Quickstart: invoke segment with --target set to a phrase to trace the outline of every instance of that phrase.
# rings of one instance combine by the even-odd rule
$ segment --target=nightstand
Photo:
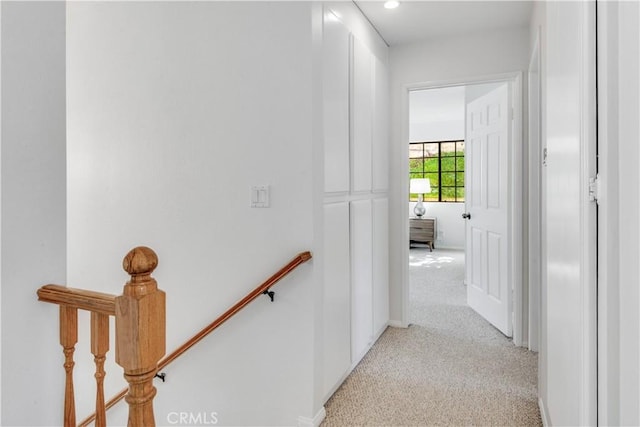
[[[422,218],[410,218],[409,224],[410,232],[410,242],[416,242],[428,244],[431,251],[433,250],[436,236],[436,218]]]

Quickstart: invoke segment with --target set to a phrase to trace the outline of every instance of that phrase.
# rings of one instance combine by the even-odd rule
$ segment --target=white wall
[[[171,350],[216,317],[300,251],[314,248],[312,198],[312,63],[311,4],[304,2],[116,3],[72,2],[67,5],[68,159],[69,284],[118,294],[126,278],[119,265],[122,257],[131,247],[142,244],[155,248],[161,262],[154,275],[167,295],[167,348]],[[275,304],[264,298],[254,303],[167,369],[168,382],[157,384],[156,417],[162,425],[171,411],[216,412],[220,425],[295,425],[298,416],[313,416],[313,313],[314,262],[303,266],[277,286]],[[250,185],[271,185],[271,208],[250,209]],[[123,420],[116,411],[116,423]]]
[[[2,300],[1,304],[2,322],[2,416],[1,425],[30,426],[60,424],[62,420],[63,356],[58,341],[58,307],[37,302],[36,290],[45,283],[66,283],[65,155],[65,7],[63,2],[2,2],[1,30],[2,50],[1,172],[2,194],[1,230]]]
[[[404,247],[408,237],[408,206],[405,197],[408,186],[407,146],[405,138],[408,124],[407,117],[408,102],[406,94],[408,86],[418,87],[420,83],[455,81],[514,71],[525,70],[528,64],[528,29],[514,29],[476,34],[454,38],[436,39],[421,43],[390,47],[391,132],[390,173],[390,316],[394,324],[402,324],[402,284],[406,278],[407,260]]]

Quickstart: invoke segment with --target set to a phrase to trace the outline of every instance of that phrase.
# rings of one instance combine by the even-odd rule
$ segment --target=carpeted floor
[[[413,248],[411,252],[410,266],[411,314],[412,324],[408,329],[389,328],[382,336],[325,406],[327,414],[322,426],[412,426],[445,425],[537,426],[541,423],[536,394],[537,372],[537,354],[513,346],[511,342],[466,305],[466,289],[464,285],[464,252],[435,249],[432,253],[426,248]]]

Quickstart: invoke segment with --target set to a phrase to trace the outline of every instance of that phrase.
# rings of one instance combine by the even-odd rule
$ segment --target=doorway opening
[[[507,336],[513,336],[513,342],[519,346],[526,345],[527,319],[522,307],[528,307],[527,293],[522,278],[522,177],[521,76],[519,73],[467,81],[422,84],[406,87],[406,140],[414,144],[407,147],[407,220],[406,269],[403,284],[403,321],[407,325],[413,321],[411,312],[410,263],[425,265],[440,269],[462,263],[465,272],[461,282],[472,280],[470,288],[486,287],[486,295],[479,298],[468,291],[467,299],[472,307]],[[431,185],[428,193],[423,195],[425,211],[423,217],[415,214],[416,194],[408,188],[412,179],[428,179]],[[490,124],[500,117],[506,130],[498,139],[492,128],[479,135],[480,123]],[[433,240],[428,241],[415,230],[417,223],[423,223],[422,227],[433,227]],[[503,217],[495,216],[496,211],[479,211],[477,205],[481,197],[485,207],[494,208],[501,205]],[[477,225],[483,215],[494,221],[483,229]],[[489,142],[475,144],[471,150],[467,138],[483,138]],[[492,102],[500,96],[504,98],[503,104]],[[498,300],[502,303],[498,308],[489,306]],[[425,225],[428,219],[434,224]],[[475,163],[468,160],[476,157]]]
[[[451,319],[444,315],[445,311],[452,312],[466,305],[465,274],[465,224],[461,217],[465,210],[465,114],[467,86],[455,86],[441,88],[413,90],[409,94],[409,246],[410,324],[429,325],[442,330],[450,327]],[[428,183],[427,187],[419,188],[422,182]],[[415,193],[427,190],[424,194]]]

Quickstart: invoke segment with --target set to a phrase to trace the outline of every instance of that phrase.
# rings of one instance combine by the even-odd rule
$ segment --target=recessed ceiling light
[[[395,0],[389,0],[384,3],[384,7],[387,9],[394,9],[398,7],[399,5],[399,1]]]

